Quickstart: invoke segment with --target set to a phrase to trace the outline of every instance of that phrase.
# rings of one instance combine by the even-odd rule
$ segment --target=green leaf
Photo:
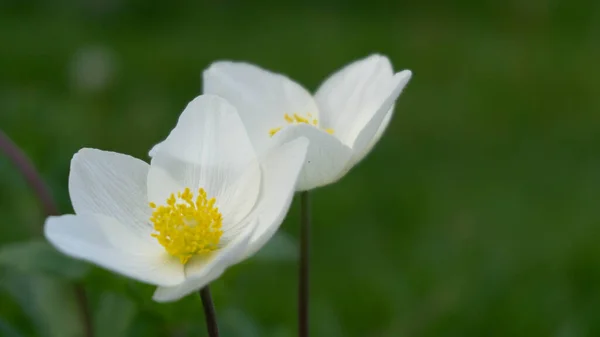
[[[97,308],[94,319],[94,325],[97,337],[115,337],[126,336],[135,316],[137,309],[134,303],[127,298],[114,293],[104,293]]]
[[[83,336],[82,324],[79,312],[75,302],[73,286],[62,280],[42,275],[23,274],[16,272],[5,275],[4,283],[0,284],[20,305],[23,310],[32,321],[38,332],[38,335],[44,337],[78,337]]]
[[[49,243],[39,240],[33,240],[24,242],[14,243],[0,247],[0,265],[15,270],[26,273],[33,273],[46,274],[72,280],[77,280],[83,278],[90,269],[90,265],[83,262],[68,257],[55,250]]]
[[[296,261],[298,258],[298,246],[296,240],[291,236],[285,232],[279,231],[269,241],[255,256],[254,259],[258,261],[269,262],[283,262]]]

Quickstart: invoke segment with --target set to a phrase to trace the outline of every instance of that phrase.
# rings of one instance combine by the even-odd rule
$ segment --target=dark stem
[[[82,285],[78,284],[74,284],[73,288],[75,295],[76,300],[81,312],[81,316],[83,321],[84,326],[85,336],[89,337],[93,337],[94,335],[92,319],[92,315],[89,308],[89,304],[85,289]]]
[[[0,152],[4,154],[15,166],[20,173],[21,173],[36,195],[43,209],[46,216],[59,215],[58,208],[48,188],[30,160],[22,150],[0,129]],[[74,284],[73,288],[76,300],[80,309],[85,331],[86,337],[93,337],[92,321],[87,298],[85,291],[81,285]]]
[[[300,240],[300,251],[299,274],[298,303],[298,326],[298,337],[307,337],[309,334],[309,287],[310,245],[310,237],[311,215],[309,193],[310,192],[306,191],[300,193],[301,203],[301,217]]]
[[[219,337],[219,332],[216,315],[215,309],[210,290],[209,284],[200,290],[200,295],[202,302],[204,310],[207,329],[209,337]]]
[[[33,164],[25,154],[4,132],[0,130],[0,150],[15,166],[22,175],[33,190],[39,201],[44,211],[47,216],[55,215],[59,215],[58,209],[50,192],[36,170]]]

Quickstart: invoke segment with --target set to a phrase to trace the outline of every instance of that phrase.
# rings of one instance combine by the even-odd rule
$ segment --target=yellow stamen
[[[193,255],[207,253],[217,249],[222,233],[222,216],[215,204],[216,198],[208,199],[206,191],[200,187],[196,200],[190,189],[186,188],[183,192],[178,192],[177,195],[171,194],[166,201],[166,205],[157,206],[153,201],[148,204],[154,210],[150,219],[156,232],[152,234],[169,254],[179,258],[182,264],[186,264]]]
[[[306,119],[300,116],[296,113],[294,113],[294,118],[297,123],[300,123],[309,124],[309,121]]]
[[[272,137],[273,136],[283,128],[281,127],[276,127],[278,128],[274,128],[269,130],[269,135]]]
[[[307,118],[303,117],[297,113],[295,113],[292,115],[286,113],[284,116],[284,120],[289,124],[305,124],[312,125],[318,128],[318,121],[311,113],[307,113]],[[284,127],[277,127],[269,130],[270,137],[272,137]],[[330,128],[324,129],[324,131],[330,134],[334,134],[334,130]]]

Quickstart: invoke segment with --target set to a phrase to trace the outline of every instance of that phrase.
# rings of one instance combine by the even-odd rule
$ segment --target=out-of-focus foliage
[[[388,55],[397,69],[411,68],[415,75],[398,103],[390,128],[372,154],[339,183],[314,192],[314,209],[311,330],[314,336],[340,337],[457,336],[542,336],[571,337],[600,335],[600,148],[600,2],[590,0],[428,1],[396,2],[392,5],[385,1],[197,1],[154,2],[150,1],[0,0],[0,127],[27,151],[50,185],[64,212],[72,212],[66,187],[70,157],[81,147],[95,147],[145,158],[150,147],[165,137],[187,102],[201,91],[200,71],[217,59],[245,60],[291,76],[313,91],[332,70],[375,51]],[[93,267],[87,274],[71,270],[57,273],[54,267],[33,272],[26,267],[36,259],[14,264],[0,263],[0,336],[70,337],[82,332],[72,290],[64,276],[78,274],[87,290],[99,336],[203,336],[204,325],[200,301],[195,295],[170,305],[151,302],[152,288]],[[228,336],[295,337],[296,307],[296,269],[294,250],[298,229],[298,208],[295,204],[281,230],[287,234],[259,256],[231,269],[212,286],[223,330]],[[0,157],[0,249],[39,238],[43,215],[29,189],[7,161]],[[79,264],[65,263],[65,268],[79,268]]]
[[[66,279],[73,280],[81,279],[85,275],[89,269],[89,265],[77,260],[71,259],[60,253],[48,243],[40,240],[32,240],[11,244],[6,244],[0,247],[0,266],[15,271],[20,271],[26,273],[33,273],[48,274],[57,276],[61,276]]]

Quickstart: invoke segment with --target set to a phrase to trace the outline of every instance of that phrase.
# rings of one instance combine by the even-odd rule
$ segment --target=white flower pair
[[[295,190],[307,190],[334,182],[365,156],[381,136],[391,118],[395,101],[411,76],[410,70],[394,74],[390,62],[384,56],[374,55],[349,65],[326,80],[313,98],[304,88],[287,78],[244,63],[216,62],[204,72],[204,94],[189,103],[168,137],[151,151],[151,165],[127,155],[84,148],[73,157],[69,179],[69,191],[75,214],[48,218],[45,225],[45,236],[61,251],[71,256],[89,261],[123,275],[158,286],[154,296],[155,301],[173,301],[201,288],[221,275],[226,268],[254,254],[268,241],[280,226],[290,205]]]

